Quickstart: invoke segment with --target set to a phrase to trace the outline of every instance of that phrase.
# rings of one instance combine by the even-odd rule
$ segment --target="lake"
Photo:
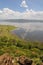
[[[34,21],[31,22],[30,20],[29,22],[25,21],[24,22],[20,21],[22,22],[18,21],[20,22],[10,21],[12,22],[8,21],[0,21],[0,24],[3,25],[12,25],[18,27],[16,30],[12,30],[11,33],[14,34],[18,35],[19,37],[27,40],[36,41],[43,41],[43,22],[37,21],[32,22]]]

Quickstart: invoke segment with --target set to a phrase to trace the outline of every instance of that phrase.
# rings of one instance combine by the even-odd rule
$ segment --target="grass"
[[[21,39],[15,35],[11,34],[10,31],[16,29],[16,27],[7,25],[0,25],[0,55],[5,54],[3,53],[8,53],[14,57],[17,57],[23,55],[32,59],[36,64],[36,65],[41,63],[42,61],[43,63],[43,43],[39,42],[34,42],[28,41]]]

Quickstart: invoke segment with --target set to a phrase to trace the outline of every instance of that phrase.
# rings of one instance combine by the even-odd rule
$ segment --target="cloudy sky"
[[[43,0],[0,0],[0,19],[38,19],[43,20]]]

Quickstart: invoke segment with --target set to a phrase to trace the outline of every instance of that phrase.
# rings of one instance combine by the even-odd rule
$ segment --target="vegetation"
[[[39,42],[36,42],[26,41],[19,38],[15,35],[11,34],[11,30],[13,30],[17,27],[6,25],[0,25],[0,55],[5,54],[3,53],[8,53],[14,57],[17,57],[23,55],[30,58],[34,61],[36,65],[40,65],[43,61],[43,43]]]

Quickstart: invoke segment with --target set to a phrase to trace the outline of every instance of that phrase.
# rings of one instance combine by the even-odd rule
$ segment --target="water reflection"
[[[20,27],[16,30],[11,31],[11,33],[15,34],[24,39],[30,40],[34,41],[34,40],[38,41],[36,40],[40,41],[43,41],[43,22],[24,22],[26,23],[20,22],[22,23],[16,22],[18,23],[14,22],[6,22],[2,21],[4,22],[0,22],[0,24],[7,25],[12,25],[18,27]]]

